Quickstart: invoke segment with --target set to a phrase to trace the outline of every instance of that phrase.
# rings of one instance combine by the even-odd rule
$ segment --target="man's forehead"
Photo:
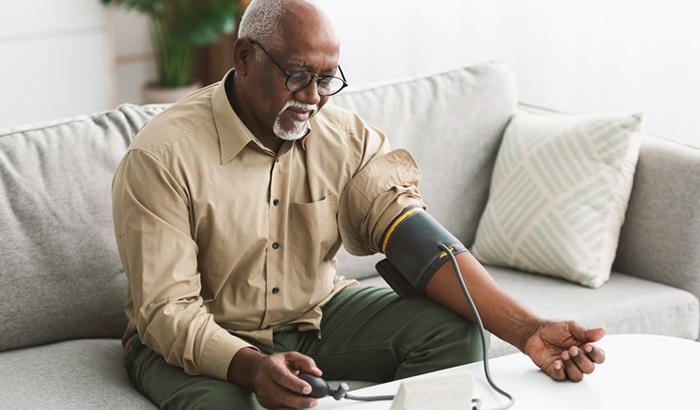
[[[289,59],[286,63],[290,66],[297,66],[306,70],[309,70],[319,68],[310,62],[302,60],[296,59]],[[325,72],[330,71],[334,72],[337,71],[337,65],[333,66],[321,67],[321,72]]]

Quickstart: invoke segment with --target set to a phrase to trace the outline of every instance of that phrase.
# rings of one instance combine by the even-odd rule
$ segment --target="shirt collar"
[[[244,147],[252,141],[261,146],[263,146],[243,123],[231,106],[228,99],[226,91],[226,83],[229,76],[233,82],[234,69],[231,69],[224,77],[216,87],[211,97],[212,103],[212,109],[219,140],[220,147],[221,163],[224,164],[239,154]],[[306,141],[311,133],[311,125],[308,126],[307,133],[299,140],[301,148],[306,149]],[[313,122],[313,117],[309,123]]]

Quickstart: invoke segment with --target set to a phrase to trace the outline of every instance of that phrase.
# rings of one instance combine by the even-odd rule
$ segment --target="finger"
[[[318,403],[317,399],[307,396],[295,394],[285,389],[279,387],[276,389],[271,389],[262,394],[256,394],[259,402],[264,408],[310,408],[315,407]]]
[[[309,408],[314,407],[318,404],[316,399],[307,395],[311,393],[312,389],[309,384],[290,373],[289,375],[283,378],[282,384],[275,378],[272,380],[277,384],[265,395],[279,404],[274,407],[305,408]]]
[[[588,329],[575,322],[570,322],[569,327],[571,334],[579,341],[583,343],[592,342],[596,342],[603,338],[607,330],[603,327],[592,329]]]
[[[606,333],[606,329],[603,327],[598,327],[600,328],[590,329],[586,331],[586,341],[589,342],[595,342],[599,341],[604,337]]]
[[[288,362],[293,370],[294,369],[297,373],[302,372],[309,373],[319,377],[322,376],[322,372],[317,366],[314,360],[310,357],[297,352],[288,352]]]
[[[564,351],[561,356],[563,365],[567,375],[569,379],[575,382],[580,382],[583,378],[583,374],[576,364],[575,364],[570,355],[568,351]]]
[[[595,369],[595,365],[588,356],[584,354],[582,350],[577,347],[571,347],[569,350],[569,354],[572,359],[581,372],[585,374],[591,374]]]
[[[312,388],[308,383],[298,378],[296,374],[289,369],[289,363],[285,361],[285,365],[279,364],[270,369],[270,378],[275,384],[294,393],[304,395],[311,393]]]
[[[604,350],[598,346],[594,344],[586,344],[583,349],[587,357],[589,357],[594,363],[598,364],[602,364],[605,360],[606,356]]]
[[[304,408],[312,407],[316,405],[315,399],[295,393],[284,387],[278,384],[273,375],[270,372],[267,377],[263,379],[257,387],[255,392],[258,402],[265,408],[271,409],[276,408]]]
[[[562,381],[566,380],[566,374],[563,365],[561,361],[556,361],[551,365],[550,369],[549,376],[553,379],[557,381]]]

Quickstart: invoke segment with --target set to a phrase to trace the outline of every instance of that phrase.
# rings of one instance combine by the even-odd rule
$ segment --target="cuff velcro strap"
[[[392,288],[403,298],[409,298],[423,293],[427,284],[434,274],[442,265],[450,260],[444,251],[439,248],[438,244],[445,244],[455,255],[467,250],[464,245],[421,208],[416,206],[404,209],[401,214],[392,221],[382,237],[382,249],[387,257],[376,265],[376,269]]]

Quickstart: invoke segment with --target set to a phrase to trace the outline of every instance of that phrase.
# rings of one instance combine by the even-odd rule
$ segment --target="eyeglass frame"
[[[284,69],[270,54],[258,41],[250,39],[247,40],[252,44],[256,44],[283,73],[286,77],[285,86],[289,91],[294,92],[301,91],[310,85],[314,80],[317,84],[317,91],[320,96],[324,96],[326,97],[338,94],[341,91],[348,86],[348,85],[341,67],[338,64],[338,68],[342,77],[332,76],[317,76],[307,71],[297,71],[291,72]],[[327,78],[333,78],[342,81],[343,85],[335,92],[331,94],[325,94],[321,93],[318,87],[320,82]],[[304,73],[311,76],[311,80],[304,86],[297,89],[293,89],[288,86],[288,82],[292,76],[299,73]]]

